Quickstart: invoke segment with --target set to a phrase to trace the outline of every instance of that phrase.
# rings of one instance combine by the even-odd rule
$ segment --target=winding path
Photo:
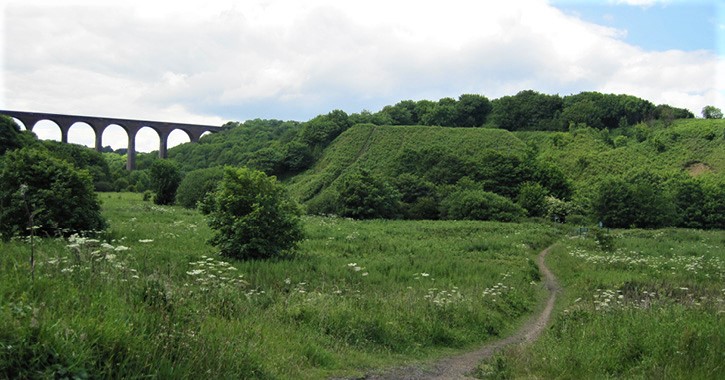
[[[361,379],[389,380],[398,379],[418,380],[423,379],[431,380],[436,379],[468,379],[467,374],[471,373],[482,359],[489,358],[506,346],[514,344],[530,343],[537,339],[549,322],[560,288],[555,277],[545,263],[545,258],[553,246],[551,246],[539,253],[537,262],[539,270],[543,276],[544,284],[548,291],[549,295],[544,308],[540,313],[531,317],[514,335],[489,343],[474,351],[441,360],[425,368],[420,366],[413,366],[398,368],[382,373],[373,373],[366,375]]]

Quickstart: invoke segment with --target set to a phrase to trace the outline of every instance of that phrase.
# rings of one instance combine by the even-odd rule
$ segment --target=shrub
[[[52,157],[46,152],[27,148],[23,148],[6,154],[0,164],[0,233],[5,240],[16,235],[24,235],[28,233],[29,217],[32,212],[37,234],[50,236],[60,234],[67,235],[74,232],[104,230],[107,224],[101,215],[99,202],[94,191],[91,176],[87,171],[75,169],[71,164]]]
[[[275,177],[269,177],[262,172],[246,168],[234,169],[227,166],[224,170],[224,175],[216,192],[204,201],[201,208],[204,213],[208,214],[208,223],[215,232],[210,242],[221,250],[221,255],[242,259],[255,259],[275,257],[292,248],[304,237],[300,219],[301,211],[295,202],[290,199],[285,190]]]
[[[441,203],[441,218],[446,219],[485,220],[506,221],[514,221],[525,215],[525,210],[520,207],[507,198],[494,193],[473,189],[467,189],[454,192],[444,199]]]
[[[674,224],[676,211],[674,199],[663,185],[663,179],[651,173],[643,172],[625,177],[608,178],[600,184],[597,195],[594,200],[594,208],[597,216],[607,227],[622,228],[634,227],[647,228],[656,228]]]
[[[339,215],[360,219],[385,218],[395,218],[399,213],[401,196],[396,189],[381,177],[374,175],[365,169],[352,172],[342,179],[340,183],[337,187],[338,193],[337,205]]]
[[[181,181],[181,176],[177,167],[174,163],[168,160],[156,160],[151,164],[150,171],[151,183],[152,189],[155,193],[154,202],[159,205],[169,205],[174,203],[176,191]]]
[[[547,210],[547,205],[546,198],[548,194],[548,190],[538,183],[527,182],[521,186],[517,200],[519,205],[527,211],[528,216],[535,217],[544,216]]]
[[[285,170],[292,173],[296,173],[305,170],[314,164],[314,157],[311,149],[308,145],[298,141],[292,141],[285,146],[284,152],[283,165]]]
[[[222,167],[215,167],[211,168],[194,170],[185,175],[178,188],[176,194],[176,200],[179,205],[188,208],[195,208],[210,192],[214,191],[223,177],[224,171]]]
[[[714,176],[707,175],[696,178],[681,178],[674,181],[672,185],[674,192],[674,202],[677,209],[678,219],[678,225],[681,227],[694,228],[725,228],[725,187],[725,181]]]
[[[552,196],[548,196],[545,198],[546,206],[546,216],[551,220],[555,222],[566,223],[568,215],[574,211],[574,207],[572,202],[566,201],[556,198]]]

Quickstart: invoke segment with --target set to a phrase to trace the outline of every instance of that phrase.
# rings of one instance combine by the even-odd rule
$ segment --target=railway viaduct
[[[178,129],[184,131],[189,137],[192,143],[198,142],[199,138],[206,132],[218,132],[222,127],[215,126],[154,121],[125,119],[102,117],[59,114],[4,110],[0,110],[0,114],[14,118],[22,122],[27,130],[32,131],[33,127],[41,120],[49,120],[58,125],[61,131],[61,142],[68,143],[68,132],[72,125],[79,122],[87,124],[95,131],[95,149],[100,152],[102,148],[102,138],[103,132],[109,125],[118,125],[126,131],[128,138],[127,169],[132,170],[136,169],[135,157],[136,153],[135,144],[136,135],[141,128],[148,127],[154,130],[158,135],[160,140],[159,153],[160,158],[167,158],[168,138],[171,132]]]

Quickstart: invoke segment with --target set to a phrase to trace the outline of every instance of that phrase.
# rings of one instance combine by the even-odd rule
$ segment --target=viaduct
[[[45,120],[51,120],[61,128],[61,142],[67,143],[69,130],[72,125],[79,122],[87,124],[95,131],[95,149],[100,152],[102,148],[102,133],[109,125],[118,125],[126,131],[128,138],[127,169],[132,170],[136,169],[135,157],[136,153],[135,144],[136,135],[141,128],[148,127],[154,130],[159,136],[160,141],[159,152],[159,158],[167,158],[167,148],[168,138],[171,132],[178,129],[184,131],[189,137],[192,143],[197,142],[204,132],[218,132],[222,127],[214,126],[166,122],[86,116],[3,110],[0,110],[0,114],[15,118],[23,123],[26,129],[31,131],[38,121]]]

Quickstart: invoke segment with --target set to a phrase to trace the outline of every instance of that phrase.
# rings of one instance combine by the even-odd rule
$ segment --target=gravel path
[[[552,247],[548,247],[538,255],[538,267],[543,277],[545,285],[549,293],[546,305],[540,313],[534,316],[514,334],[508,337],[489,343],[474,351],[444,359],[426,366],[412,366],[392,369],[385,372],[367,374],[359,379],[391,380],[396,379],[422,380],[445,379],[471,379],[466,375],[472,372],[482,359],[489,358],[508,345],[530,343],[537,339],[548,323],[560,288],[556,279],[545,263],[545,258]]]

